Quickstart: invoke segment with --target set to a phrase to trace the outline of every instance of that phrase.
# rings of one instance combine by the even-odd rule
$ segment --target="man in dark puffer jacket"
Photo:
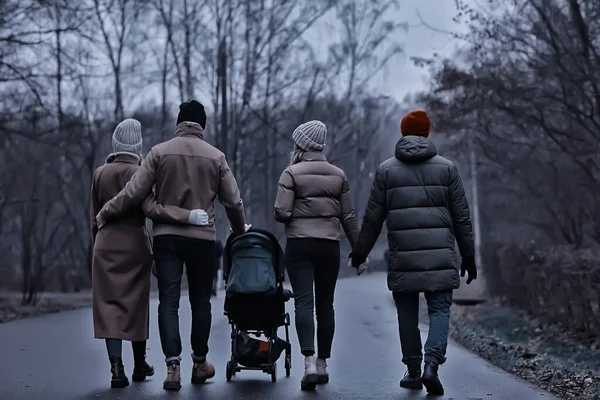
[[[438,155],[434,144],[428,139],[430,123],[427,113],[418,109],[408,114],[402,119],[401,130],[403,136],[397,143],[394,157],[383,162],[377,170],[363,222],[358,244],[351,256],[353,266],[358,267],[366,258],[372,249],[380,233],[384,220],[387,224],[389,245],[388,276],[388,288],[392,291],[397,309],[403,361],[408,367],[407,373],[400,383],[401,387],[420,390],[424,384],[429,393],[442,395],[444,391],[438,376],[438,366],[445,362],[453,290],[458,288],[460,283],[455,246],[456,239],[462,258],[461,276],[468,272],[467,284],[476,279],[477,273],[474,258],[474,246],[469,207],[458,171],[452,162]],[[418,322],[419,292],[424,292],[427,302],[430,322],[428,338],[425,344],[425,368],[421,377],[422,347]]]

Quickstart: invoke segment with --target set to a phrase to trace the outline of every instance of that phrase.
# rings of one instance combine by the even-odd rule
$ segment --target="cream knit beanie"
[[[134,119],[126,119],[118,124],[113,133],[112,138],[113,153],[132,153],[140,156],[142,152],[142,142],[141,123]]]

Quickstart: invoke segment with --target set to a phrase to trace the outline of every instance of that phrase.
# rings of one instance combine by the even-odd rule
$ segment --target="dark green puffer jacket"
[[[427,138],[416,136],[404,136],[397,142],[394,158],[388,159],[380,165],[376,173],[355,253],[364,257],[370,253],[380,233],[384,220],[388,228],[389,258],[388,286],[391,291],[408,292],[420,292],[456,289],[460,286],[459,265],[455,252],[455,238],[462,257],[474,256],[474,244],[468,203],[458,171],[452,162],[438,155],[434,144]]]

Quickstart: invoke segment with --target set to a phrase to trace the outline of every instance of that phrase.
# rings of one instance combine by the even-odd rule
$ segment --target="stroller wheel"
[[[235,367],[234,363],[232,361],[228,361],[226,365],[226,379],[228,382],[231,381],[233,374],[234,376]]]
[[[287,356],[286,356],[285,361],[285,365],[286,377],[290,377],[291,371],[291,357]]]
[[[271,367],[271,378],[272,382],[276,382],[277,380],[277,364],[275,361]]]

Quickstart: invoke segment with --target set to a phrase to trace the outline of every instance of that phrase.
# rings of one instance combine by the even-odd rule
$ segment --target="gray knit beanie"
[[[327,133],[326,125],[322,122],[317,120],[313,120],[302,124],[297,127],[292,134],[292,138],[295,144],[304,151],[324,151]]]
[[[113,133],[112,138],[112,145],[114,153],[126,152],[141,155],[142,151],[142,142],[141,123],[134,119],[126,119],[118,124]]]

